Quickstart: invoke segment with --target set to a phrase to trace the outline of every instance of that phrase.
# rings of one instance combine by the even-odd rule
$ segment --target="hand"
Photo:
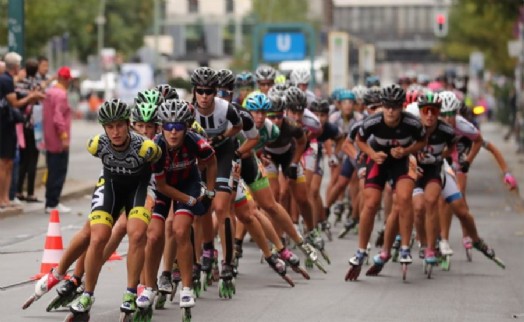
[[[374,162],[380,165],[384,163],[387,157],[387,155],[385,152],[381,151],[377,152],[374,152],[371,157]]]
[[[515,178],[511,173],[507,172],[506,172],[504,176],[504,183],[508,186],[509,190],[513,190],[519,187]]]
[[[233,161],[232,169],[231,172],[234,179],[238,181],[240,179],[241,173],[241,166],[239,162],[237,162]]]
[[[198,200],[195,198],[191,196],[188,196],[189,199],[188,200],[186,203],[186,205],[191,207],[195,205],[199,200]],[[203,197],[202,195],[197,198],[201,199]]]
[[[403,158],[406,154],[405,149],[403,147],[399,146],[391,149],[391,154],[394,158],[399,159]]]
[[[460,169],[461,172],[464,173],[468,173],[470,165],[470,162],[466,160],[461,160],[463,161],[459,161]]]
[[[68,140],[63,140],[62,143],[62,147],[64,151],[68,150],[70,146],[70,144]]]
[[[331,155],[329,158],[328,163],[329,167],[335,167],[339,165],[339,161],[336,155]]]
[[[267,154],[262,153],[260,156],[260,159],[262,163],[264,166],[268,166],[271,162],[271,156]]]
[[[286,170],[286,172],[285,173],[288,178],[293,180],[297,180],[298,176],[298,164],[294,163],[291,163]]]
[[[217,135],[219,136],[212,137],[208,139],[208,141],[213,147],[217,144],[223,141],[224,141],[225,137],[222,135]]]

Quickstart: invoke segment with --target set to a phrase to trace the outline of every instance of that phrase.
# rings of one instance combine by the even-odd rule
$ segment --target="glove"
[[[511,173],[507,172],[504,176],[504,183],[508,185],[510,189],[511,190],[516,189],[518,185],[517,186],[517,182],[515,178]]]
[[[286,170],[285,174],[289,179],[296,180],[298,176],[298,165],[295,163],[291,163]]]
[[[212,137],[209,142],[210,142],[210,143],[213,147],[217,144],[223,141],[224,141],[225,137],[222,135],[217,135],[219,136]]]
[[[330,167],[334,167],[338,165],[339,165],[339,163],[338,159],[336,155],[331,155],[328,161],[329,168]]]
[[[470,165],[470,162],[466,160],[464,160],[459,162],[460,167],[460,171],[463,173],[468,173]]]

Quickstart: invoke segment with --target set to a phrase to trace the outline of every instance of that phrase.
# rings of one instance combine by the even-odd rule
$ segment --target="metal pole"
[[[154,0],[154,15],[153,20],[154,42],[154,51],[155,49],[154,57],[153,70],[154,74],[157,71],[159,63],[159,44],[160,24],[160,0]]]
[[[100,0],[99,7],[99,13],[95,20],[95,21],[97,25],[97,47],[99,59],[101,59],[101,52],[104,45],[104,26],[106,22],[105,13],[106,0]]]

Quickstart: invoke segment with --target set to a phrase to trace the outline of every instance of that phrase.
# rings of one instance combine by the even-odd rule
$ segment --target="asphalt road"
[[[246,241],[237,284],[237,292],[232,300],[219,299],[217,285],[213,286],[199,298],[193,312],[193,321],[498,321],[513,320],[512,315],[524,311],[524,254],[522,250],[524,238],[524,217],[514,202],[513,195],[505,191],[491,156],[483,150],[471,169],[468,199],[482,237],[495,248],[497,255],[505,261],[508,268],[504,271],[475,250],[472,263],[467,262],[462,246],[458,222],[454,221],[451,236],[451,244],[455,251],[450,272],[435,270],[432,280],[428,280],[423,273],[421,261],[417,259],[409,268],[407,282],[402,282],[400,265],[390,262],[379,277],[366,277],[363,272],[357,282],[344,282],[344,276],[348,268],[347,259],[356,249],[356,235],[350,234],[344,239],[326,243],[332,262],[326,275],[315,269],[310,272],[312,278],[308,281],[290,271],[290,275],[296,283],[295,289],[290,287],[264,264],[259,263],[260,253],[253,243]],[[55,293],[48,294],[25,311],[21,310],[22,303],[33,293],[33,285],[28,279],[38,272],[47,228],[48,216],[39,211],[0,220],[0,321],[62,321],[68,310],[46,313],[44,309]],[[115,261],[105,265],[95,294],[96,298],[91,321],[117,321],[126,278],[125,261]],[[66,247],[73,234],[83,224],[89,209],[89,195],[67,203],[74,208],[74,213],[61,216],[62,235]],[[98,172],[99,164],[79,149],[72,158],[72,169],[83,172],[87,180]],[[165,310],[155,312],[154,321],[167,321],[180,320],[178,304],[167,304]],[[127,244],[125,239],[118,252],[125,253]],[[375,230],[381,227],[378,221]],[[335,233],[341,228],[334,227]]]

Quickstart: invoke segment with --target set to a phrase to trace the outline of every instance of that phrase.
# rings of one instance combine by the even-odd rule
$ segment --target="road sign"
[[[25,52],[25,42],[24,5],[24,1],[12,1],[8,1],[8,44],[10,52],[16,52],[24,58]]]
[[[147,64],[122,64],[121,71],[118,83],[118,97],[122,100],[130,104],[136,96],[139,91],[145,90],[154,87],[153,72],[151,66]]]
[[[329,45],[329,53],[328,57],[329,71],[329,90],[330,92],[337,88],[348,88],[349,84],[349,35],[345,32],[330,32],[328,41]]]
[[[289,60],[303,60],[306,55],[306,44],[305,35],[300,32],[269,32],[264,35],[263,40],[263,60],[267,62],[275,62]]]
[[[375,69],[375,46],[371,44],[367,44],[359,46],[359,70],[362,75],[366,72],[371,74],[374,73]]]

